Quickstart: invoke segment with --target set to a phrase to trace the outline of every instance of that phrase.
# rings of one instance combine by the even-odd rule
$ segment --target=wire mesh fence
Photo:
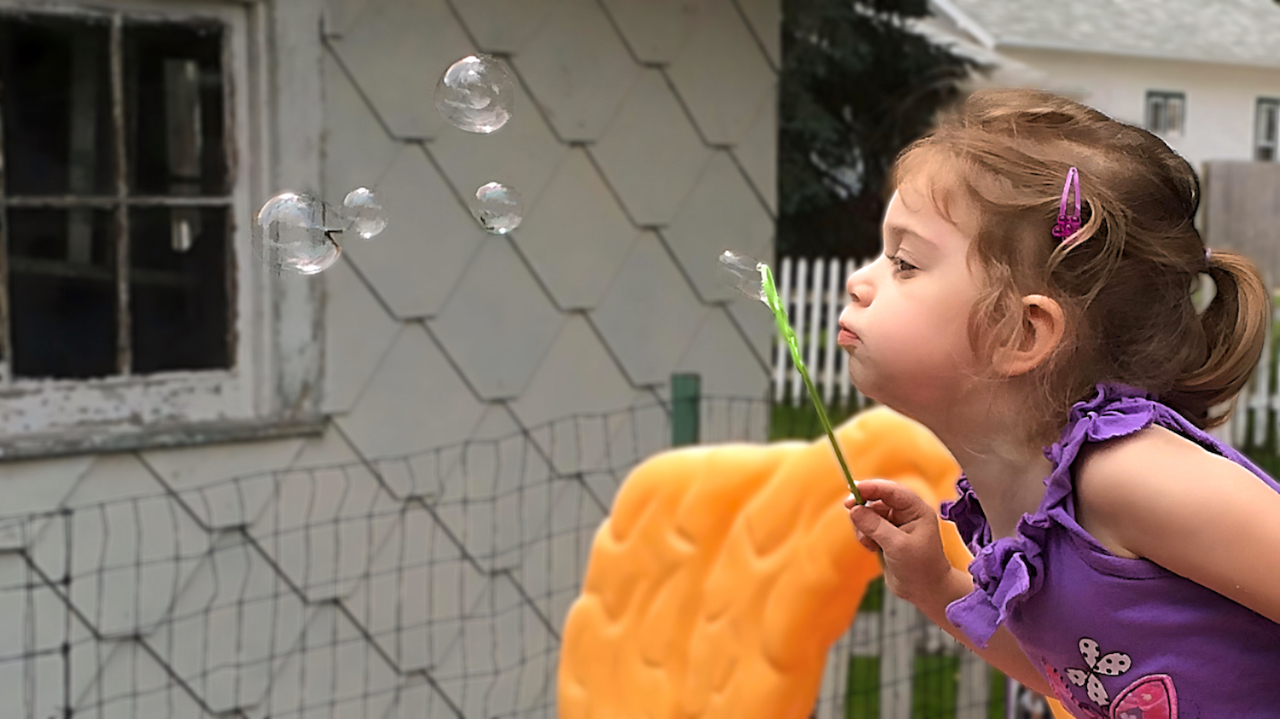
[[[6,697],[0,716],[26,719],[184,717],[397,719],[411,717],[554,718],[560,632],[569,606],[579,592],[591,541],[628,471],[672,442],[671,408],[658,403],[609,414],[570,417],[520,432],[406,455],[290,469],[132,495],[126,487],[100,487],[55,510],[0,518],[0,696]],[[815,715],[826,717],[984,716],[1001,699],[983,665],[894,599],[872,591],[853,629],[833,650]],[[762,399],[701,398],[698,414],[702,442],[764,441],[772,437],[817,435],[816,418],[776,412]]]

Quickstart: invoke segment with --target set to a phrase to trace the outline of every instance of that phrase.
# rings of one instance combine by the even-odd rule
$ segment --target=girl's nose
[[[869,304],[873,298],[874,290],[870,280],[869,271],[872,265],[867,265],[849,275],[845,288],[854,304],[865,305]]]

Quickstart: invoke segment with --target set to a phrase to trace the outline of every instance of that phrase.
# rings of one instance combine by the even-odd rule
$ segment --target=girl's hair
[[[1088,396],[1098,382],[1120,383],[1148,391],[1202,429],[1222,423],[1258,361],[1271,305],[1268,291],[1255,266],[1243,255],[1215,249],[1209,257],[1194,223],[1200,199],[1198,178],[1189,164],[1156,136],[1066,98],[1030,90],[981,90],[942,117],[935,131],[905,149],[895,165],[895,186],[912,179],[924,179],[934,204],[947,217],[957,189],[979,210],[970,259],[982,267],[986,285],[970,317],[970,341],[987,356],[1018,341],[1022,328],[1022,295],[1037,293],[1056,299],[1066,315],[1066,332],[1056,352],[1032,376],[1040,390],[1031,434],[1039,441],[1055,441],[1071,405]],[[1051,235],[1069,168],[1078,167],[1084,225],[1065,242]],[[1216,297],[1201,315],[1192,305],[1191,288],[1200,272],[1207,272],[1217,286]]]

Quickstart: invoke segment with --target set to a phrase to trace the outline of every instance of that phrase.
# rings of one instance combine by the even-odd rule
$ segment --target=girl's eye
[[[895,256],[885,256],[893,266],[896,272],[900,273],[912,271],[918,269],[917,267]]]

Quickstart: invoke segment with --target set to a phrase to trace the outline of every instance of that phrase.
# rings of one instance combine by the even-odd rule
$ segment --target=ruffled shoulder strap
[[[962,475],[956,483],[959,496],[957,500],[943,502],[940,507],[941,516],[955,524],[959,534],[972,553],[976,555],[980,548],[991,542],[991,533],[979,501],[966,476]]]
[[[1045,478],[1046,492],[1036,512],[1021,517],[1013,535],[993,541],[991,531],[981,507],[967,479],[963,477],[958,481],[959,499],[943,504],[941,516],[953,522],[974,556],[969,568],[976,583],[972,593],[948,606],[947,618],[983,648],[1016,606],[1039,590],[1043,580],[1043,556],[1047,531],[1056,524],[1071,533],[1084,533],[1074,519],[1073,503],[1068,500],[1073,490],[1071,467],[1084,443],[1104,441],[1136,432],[1155,422],[1165,408],[1142,391],[1121,385],[1099,384],[1095,396],[1073,406],[1060,440],[1044,450],[1053,465],[1051,473]]]
[[[1104,441],[1132,434],[1149,426],[1167,414],[1176,414],[1141,390],[1121,385],[1098,384],[1093,398],[1076,403],[1071,409],[1060,441],[1045,449],[1045,455],[1055,467],[1046,484],[1054,494],[1070,494],[1072,487],[1069,469],[1085,443]]]

